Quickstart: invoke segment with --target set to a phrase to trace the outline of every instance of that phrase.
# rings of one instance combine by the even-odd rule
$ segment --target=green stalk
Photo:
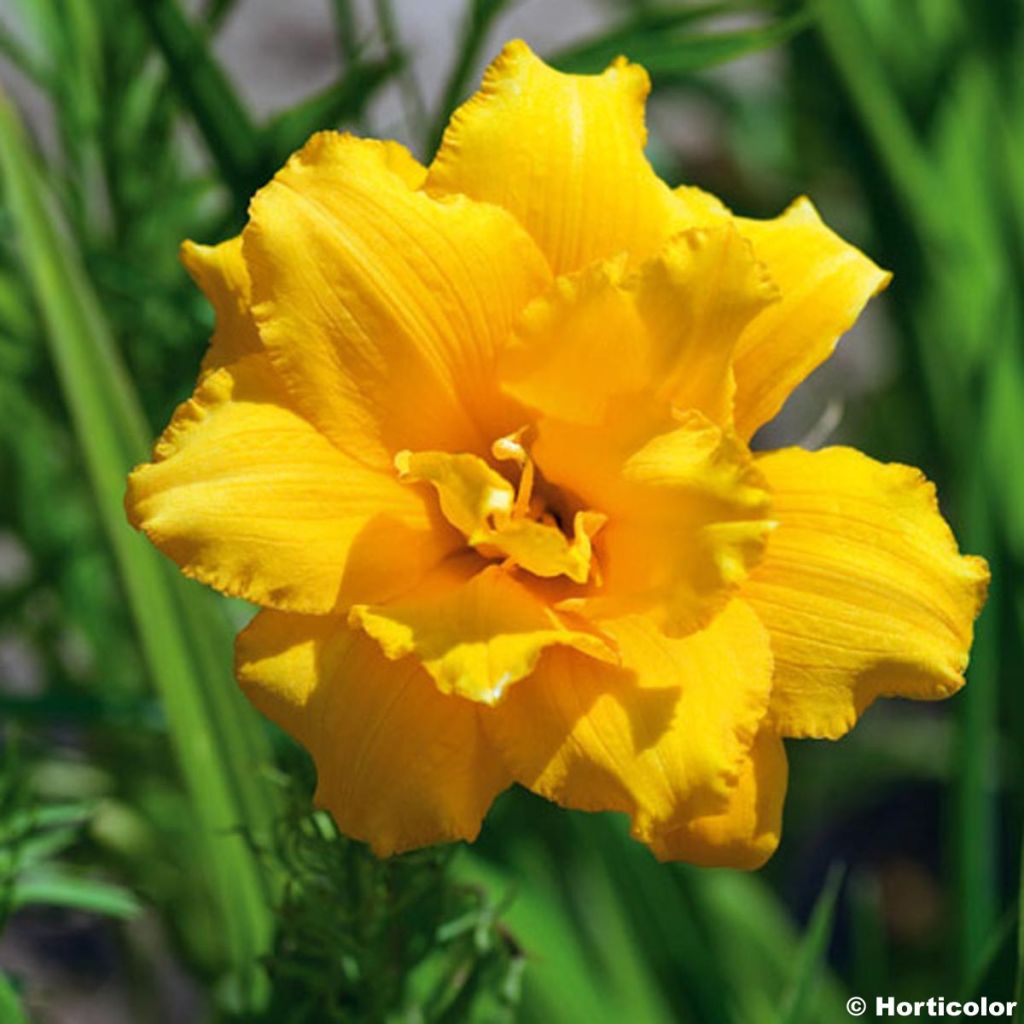
[[[146,456],[148,431],[107,325],[70,240],[62,235],[40,184],[41,176],[14,111],[0,94],[0,174],[23,265],[41,313],[50,350],[91,481],[99,513],[120,572],[148,670],[159,695],[205,854],[206,880],[223,928],[226,962],[242,983],[243,1001],[253,1009],[263,1000],[265,983],[255,964],[270,946],[272,922],[270,885],[242,830],[258,831],[269,822],[273,809],[253,766],[268,759],[254,716],[223,671],[206,671],[196,651],[211,616],[183,612],[196,599],[196,593],[125,521],[122,503],[126,470]]]

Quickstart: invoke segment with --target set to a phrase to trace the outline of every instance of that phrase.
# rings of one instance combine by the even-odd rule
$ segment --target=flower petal
[[[934,489],[916,469],[896,464],[881,464],[849,448],[832,448],[812,453],[788,448],[757,459],[772,489],[779,528],[770,539],[763,560],[740,590],[770,631],[777,666],[771,713],[782,736],[837,738],[849,729],[878,695],[935,699],[948,696],[962,685],[975,619],[983,603],[989,574],[983,559],[959,556],[954,538],[938,510]]]
[[[427,188],[435,192],[460,193],[505,207],[526,227],[558,274],[578,270],[590,263],[626,251],[639,260],[647,256],[676,231],[693,223],[686,207],[656,175],[644,155],[646,136],[643,110],[650,82],[644,69],[619,58],[600,76],[562,74],[544,64],[521,40],[508,43],[486,72],[479,92],[454,113],[428,175]]]
[[[673,239],[643,269],[636,284],[637,304],[651,339],[657,395],[680,410],[696,409],[718,424],[731,425],[733,384],[729,366],[744,328],[778,298],[778,291],[751,247],[729,221],[712,227],[694,228]]]
[[[599,508],[609,519],[594,541],[603,582],[585,597],[566,599],[561,606],[597,619],[645,611],[665,630],[676,636],[702,626],[723,604],[759,557],[771,528],[769,495],[747,449],[695,410],[669,422],[644,423],[642,411],[626,411],[622,421],[599,429],[542,419],[533,452],[545,479],[575,495],[586,506]]]
[[[574,514],[572,522],[573,533],[571,539],[556,525],[525,518],[516,518],[500,523],[487,543],[522,568],[536,576],[549,579],[564,576],[576,583],[582,584],[588,582],[592,567],[592,538],[607,520],[602,514],[591,511],[580,510]]]
[[[269,355],[303,412],[343,450],[365,461],[390,468],[391,453],[405,447],[485,452],[491,441],[519,424],[506,416],[509,403],[497,394],[493,364],[517,314],[550,280],[545,261],[526,234],[505,211],[457,196],[438,201],[413,188],[415,163],[401,147],[324,132],[313,138],[252,201],[250,222],[244,233],[244,254],[251,275],[255,318]]]
[[[526,405],[559,419],[594,425],[602,423],[620,397],[645,393],[655,405],[699,410],[721,425],[731,422],[733,381],[730,368],[736,343],[748,322],[778,296],[752,250],[730,222],[711,228],[693,228],[675,237],[637,271],[629,275],[622,258],[595,263],[579,273],[558,278],[550,291],[529,304],[514,340],[504,352],[500,364],[504,390]]]
[[[737,431],[745,440],[777,413],[796,386],[832,354],[838,338],[853,325],[867,301],[886,286],[892,276],[827,228],[808,199],[799,199],[778,219],[763,221],[737,219],[739,230],[753,245],[757,257],[763,261],[781,293],[780,301],[768,307],[746,328],[738,344],[734,364],[736,384],[735,413]]]
[[[782,812],[788,777],[786,754],[782,740],[769,728],[762,728],[743,761],[737,781],[730,791],[726,808],[721,812],[692,819],[677,827],[656,833],[649,842],[653,852],[662,861],[682,860],[705,866],[723,866],[749,870],[761,867],[777,848],[781,836]]]
[[[442,691],[487,704],[497,704],[509,686],[532,672],[543,649],[560,643],[595,657],[615,661],[615,651],[597,633],[572,627],[502,568],[492,565],[470,575],[477,566],[466,568],[449,564],[410,596],[380,606],[355,605],[348,620],[378,641],[387,657],[394,660],[414,653]]]
[[[396,455],[395,463],[400,479],[412,482],[425,482],[431,484],[437,493],[442,512],[451,524],[462,532],[472,544],[488,539],[493,531],[492,521],[496,515],[511,515],[515,498],[514,489],[504,477],[478,456],[462,453],[401,451]]]
[[[263,610],[237,638],[236,669],[241,686],[257,708],[277,722],[310,752],[318,768],[316,803],[329,809],[343,833],[370,843],[379,857],[438,842],[475,838],[490,803],[512,780],[483,733],[475,703],[442,694],[415,660],[388,661],[374,641],[335,616],[304,616]]]
[[[546,652],[532,677],[513,688],[504,703],[482,719],[517,781],[565,806],[587,810],[615,810],[631,814],[634,835],[648,843],[694,818],[726,813],[748,753],[767,711],[771,682],[771,654],[766,632],[750,608],[735,600],[705,629],[682,639],[667,639],[644,617],[621,619],[607,626],[619,645],[623,667],[617,668],[557,647]]]
[[[639,392],[650,383],[651,371],[645,327],[638,314],[633,296],[624,283],[624,261],[616,259],[596,263],[578,273],[557,278],[551,289],[528,306],[513,341],[503,353],[500,365],[504,391],[536,410],[574,423],[599,424],[606,418],[610,402],[619,395]]]
[[[251,293],[248,271],[242,255],[242,239],[240,235],[214,246],[208,246],[186,241],[181,245],[180,258],[192,278],[204,293],[213,307],[215,315],[215,327],[210,346],[203,360],[202,369],[206,371],[230,364],[244,357],[261,351],[261,343],[251,312]]]
[[[229,594],[274,607],[320,613],[354,600],[377,601],[397,595],[456,547],[461,539],[433,514],[424,498],[388,474],[368,468],[342,453],[290,407],[288,398],[265,356],[250,356],[237,363],[207,373],[191,399],[180,406],[155,449],[154,462],[138,467],[130,477],[126,505],[130,520],[190,575]]]

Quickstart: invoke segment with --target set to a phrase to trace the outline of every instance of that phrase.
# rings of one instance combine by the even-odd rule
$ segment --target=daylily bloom
[[[922,473],[841,447],[751,454],[749,440],[832,348],[890,276],[828,229],[805,198],[768,222],[738,218],[707,193],[662,183],[644,158],[647,73],[620,58],[599,77],[558,74],[516,41],[488,69],[480,92],[455,113],[432,165],[424,168],[398,144],[318,133],[254,198],[242,236],[213,247],[185,243],[183,261],[215,306],[217,328],[194,395],[178,409],[149,462],[132,472],[126,504],[131,520],[190,576],[263,607],[237,640],[236,675],[252,702],[310,750],[318,769],[317,799],[346,831],[382,855],[444,840],[473,839],[494,797],[515,781],[567,807],[624,812],[658,858],[754,867],[777,847],[787,772],[783,738],[843,736],[877,696],[941,699],[959,689],[988,576],[983,560],[961,555]]]

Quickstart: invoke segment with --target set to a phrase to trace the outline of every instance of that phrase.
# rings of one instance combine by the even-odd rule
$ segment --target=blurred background
[[[1021,695],[1024,535],[1024,6],[1021,0],[797,0],[782,3],[582,0],[0,0],[0,1021],[72,1024],[222,1020],[280,1022],[816,1022],[845,1020],[847,996],[1021,998],[1020,855],[1024,705]],[[450,110],[472,91],[486,62],[514,35],[563,70],[597,71],[620,52],[647,66],[654,80],[649,155],[666,180],[702,185],[744,215],[775,216],[799,193],[811,195],[828,223],[895,273],[895,283],[758,439],[762,445],[852,443],[876,458],[920,464],[934,481],[963,548],[989,557],[994,576],[965,691],[941,705],[878,703],[841,743],[794,742],[783,846],[758,874],[659,866],[616,816],[563,813],[519,791],[500,797],[476,845],[377,861],[308,806],[313,774],[304,754],[247,708],[231,680],[231,638],[250,610],[187,582],[123,522],[123,478],[191,387],[212,326],[211,311],[176,260],[181,239],[216,242],[239,230],[249,196],[314,129],[337,126],[403,141],[428,161]]]

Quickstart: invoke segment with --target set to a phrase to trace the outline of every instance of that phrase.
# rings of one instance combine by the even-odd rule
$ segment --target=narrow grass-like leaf
[[[450,70],[443,93],[442,100],[427,139],[426,152],[431,155],[439,145],[449,118],[452,112],[465,96],[468,87],[469,77],[477,60],[490,28],[496,18],[509,6],[510,0],[471,0],[465,19],[456,52],[457,56]]]
[[[48,871],[47,874],[29,875],[17,881],[6,896],[13,910],[31,906],[63,907],[123,919],[131,919],[141,911],[141,906],[137,899],[125,889],[103,881]]]
[[[92,812],[92,808],[79,802],[69,804],[53,804],[21,810],[5,816],[0,823],[0,841],[6,843],[17,842],[18,839],[38,830],[84,825],[88,820]]]
[[[713,944],[712,948],[722,961],[722,969],[730,996],[744,1010],[739,1019],[776,1023],[787,986],[793,979],[793,966],[799,955],[800,937],[787,911],[772,890],[754,875],[728,871],[707,872],[699,868],[681,871]],[[842,1020],[844,994],[830,972],[822,970],[813,1004],[819,1020],[825,1021]]]
[[[357,17],[352,0],[331,0],[331,7],[334,18],[339,52],[350,69],[358,63],[361,49],[357,28]]]
[[[994,982],[1003,977],[1015,977],[1015,971],[1008,975],[1005,971],[1000,971],[1000,966],[1007,961],[1016,965],[1016,952],[1015,945],[1019,912],[1017,906],[1010,906],[1001,916],[997,926],[984,945],[982,954],[978,960],[974,976],[966,979],[959,992],[962,1002],[981,997],[991,991],[1000,990],[1002,986],[994,987]]]
[[[888,83],[885,72],[867,38],[858,16],[856,4],[848,2],[835,3],[831,0],[807,0],[817,29],[849,95],[849,99],[901,198],[921,226],[936,240],[948,238],[950,226],[946,222],[939,183],[933,172],[926,152],[898,98]]]
[[[962,725],[957,765],[956,804],[956,830],[960,934],[960,983],[966,986],[982,967],[989,939],[997,927],[999,900],[997,778],[996,752],[999,730],[999,621],[1004,597],[1002,580],[997,576],[990,586],[987,604],[976,625],[968,679],[960,709]],[[963,541],[968,550],[989,553],[994,549],[993,524],[981,468],[967,470],[967,497],[969,502]]]
[[[19,252],[42,317],[51,354],[91,480],[100,517],[118,565],[149,671],[161,697],[199,833],[207,851],[207,883],[219,908],[228,960],[234,970],[247,976],[253,1003],[263,998],[253,964],[268,948],[272,925],[269,884],[239,829],[264,825],[270,813],[270,802],[259,798],[259,732],[250,712],[225,675],[210,678],[200,675],[188,638],[192,624],[182,616],[182,602],[195,600],[196,588],[186,587],[171,568],[124,521],[122,502],[125,472],[146,453],[148,431],[117,355],[117,350],[70,241],[60,233],[13,109],[0,97],[0,180],[18,238]],[[225,759],[225,745],[241,742],[253,755],[239,762]],[[209,691],[215,686],[221,713],[215,718]],[[258,804],[262,804],[261,821],[245,817]],[[223,714],[223,703],[231,703],[230,714]]]
[[[171,693],[161,696],[187,705],[160,651],[166,648],[172,665],[182,655],[206,667],[192,700],[220,705],[220,712],[206,716],[207,724],[197,732],[195,742],[200,745],[211,721],[216,723],[217,739],[212,750],[203,749],[202,762],[222,761],[215,774],[232,786],[251,813],[241,820],[255,827],[270,821],[270,795],[254,767],[268,760],[268,747],[255,713],[226,680],[230,655],[230,631],[212,594],[184,580],[126,526],[122,504],[125,472],[145,457],[150,447],[149,430],[96,298],[71,253],[70,242],[63,240],[31,173],[31,165],[11,108],[0,104],[0,135],[11,210],[22,233],[22,251],[48,331],[55,363],[65,383],[65,393],[89,463],[102,518],[129,590],[144,646],[153,643],[149,651],[154,679],[163,680]],[[176,623],[176,637],[159,636],[164,621]],[[155,582],[147,588],[141,580],[152,573]],[[238,824],[232,820],[217,827],[230,828]],[[240,755],[233,761],[224,750]]]
[[[701,914],[690,896],[687,876],[670,867],[657,864],[631,837],[622,822],[611,818],[589,819],[574,818],[574,834],[582,849],[596,846],[603,864],[617,891],[629,895],[622,899],[622,911],[629,916],[632,929],[629,957],[643,961],[650,972],[660,978],[663,988],[670,977],[677,990],[669,995],[676,1016],[697,1021],[720,1019],[728,996],[728,968],[709,939]]]
[[[137,0],[136,8],[145,21],[170,70],[172,79],[186,107],[191,113],[211,155],[231,188],[238,206],[243,207],[252,193],[269,175],[269,169],[261,144],[260,135],[245,107],[218,63],[212,58],[205,32],[192,24],[175,0]]]
[[[18,870],[49,859],[72,846],[81,833],[78,828],[49,829],[41,834],[0,847],[0,875]]]
[[[399,86],[406,129],[409,137],[416,137],[418,127],[427,123],[427,115],[423,99],[409,60],[406,59],[405,51],[394,10],[392,0],[374,0],[374,9],[377,25],[377,30],[383,44],[387,59],[401,66],[399,74]]]
[[[232,12],[238,0],[210,0],[203,14],[203,20],[208,33],[214,33]]]
[[[482,885],[491,892],[510,896],[510,905],[503,917],[506,924],[524,945],[529,965],[526,972],[524,998],[536,1018],[556,1024],[584,1020],[598,1024],[616,1024],[628,1017],[628,1009],[610,999],[601,974],[580,941],[575,921],[564,913],[557,885],[552,879],[539,846],[532,846],[527,859],[518,858],[516,877],[508,876],[498,868],[467,852],[454,865],[455,877],[467,883]]]
[[[1018,1021],[1024,1021],[1024,842],[1022,841],[1018,888],[1017,927],[1017,965],[1014,992],[1014,998],[1017,1003],[1014,1020]]]
[[[700,32],[691,28],[695,20],[694,11],[680,11],[674,19],[662,16],[648,23],[643,20],[628,24],[572,50],[553,56],[552,63],[562,70],[575,73],[598,73],[620,54],[641,64],[655,77],[663,80],[686,76],[782,43],[809,24],[809,18],[805,12],[799,12],[759,27],[725,32]],[[721,13],[715,4],[706,9],[706,15]]]
[[[4,1024],[29,1024],[28,1018],[23,1007],[20,999],[11,981],[4,973],[0,970],[0,1021]]]
[[[965,94],[962,80],[947,81],[947,94],[967,106],[959,112],[962,125],[951,134],[945,162],[929,150],[927,135],[919,130],[864,26],[861,3],[814,2],[817,30],[868,142],[906,216],[924,275],[935,283],[914,309],[917,354],[925,380],[933,435],[940,440],[952,477],[960,482],[963,493],[961,538],[966,550],[992,556],[1000,550],[994,510],[1003,505],[1004,479],[1013,475],[1004,455],[1008,447],[999,427],[1008,418],[998,410],[1014,406],[1014,374],[995,373],[1001,357],[1019,346],[1018,283],[1007,279],[992,286],[979,277],[989,268],[960,255],[982,247],[985,263],[1005,274],[998,252],[989,251],[998,235],[990,231],[970,248],[979,225],[998,224],[1003,215],[983,208],[978,214],[950,216],[950,209],[962,209],[954,194],[958,185],[979,202],[995,190],[980,183],[988,169],[985,143],[965,147],[964,132],[983,141],[990,137],[985,123],[971,125],[971,120],[988,119],[984,95],[976,88]],[[996,856],[998,847],[997,770],[995,760],[998,736],[1001,608],[1004,598],[997,574],[976,631],[967,686],[959,704],[961,729],[956,769],[956,810],[952,834],[958,875],[958,938],[961,985],[975,977],[997,923],[999,884]],[[963,341],[974,336],[979,314],[970,294],[995,296],[982,348]],[[980,415],[969,417],[955,415],[969,386],[979,398]],[[987,485],[985,463],[996,465],[997,486]],[[884,17],[890,5],[876,6],[875,16]],[[975,167],[964,164],[975,153]]]
[[[794,965],[794,970],[779,1016],[779,1024],[798,1024],[811,1019],[809,1013],[815,988],[819,981],[821,968],[824,963],[833,929],[838,898],[845,872],[842,867],[834,865],[828,875],[816,902]]]
[[[315,131],[336,127],[339,122],[358,118],[376,91],[400,70],[400,63],[390,58],[378,61],[360,63],[339,81],[271,120],[263,132],[266,148],[275,164],[282,162]]]
[[[846,892],[846,901],[849,909],[851,954],[850,985],[853,991],[864,996],[887,991],[887,954],[888,938],[882,914],[882,897],[881,886],[875,874],[869,871],[851,873]]]

